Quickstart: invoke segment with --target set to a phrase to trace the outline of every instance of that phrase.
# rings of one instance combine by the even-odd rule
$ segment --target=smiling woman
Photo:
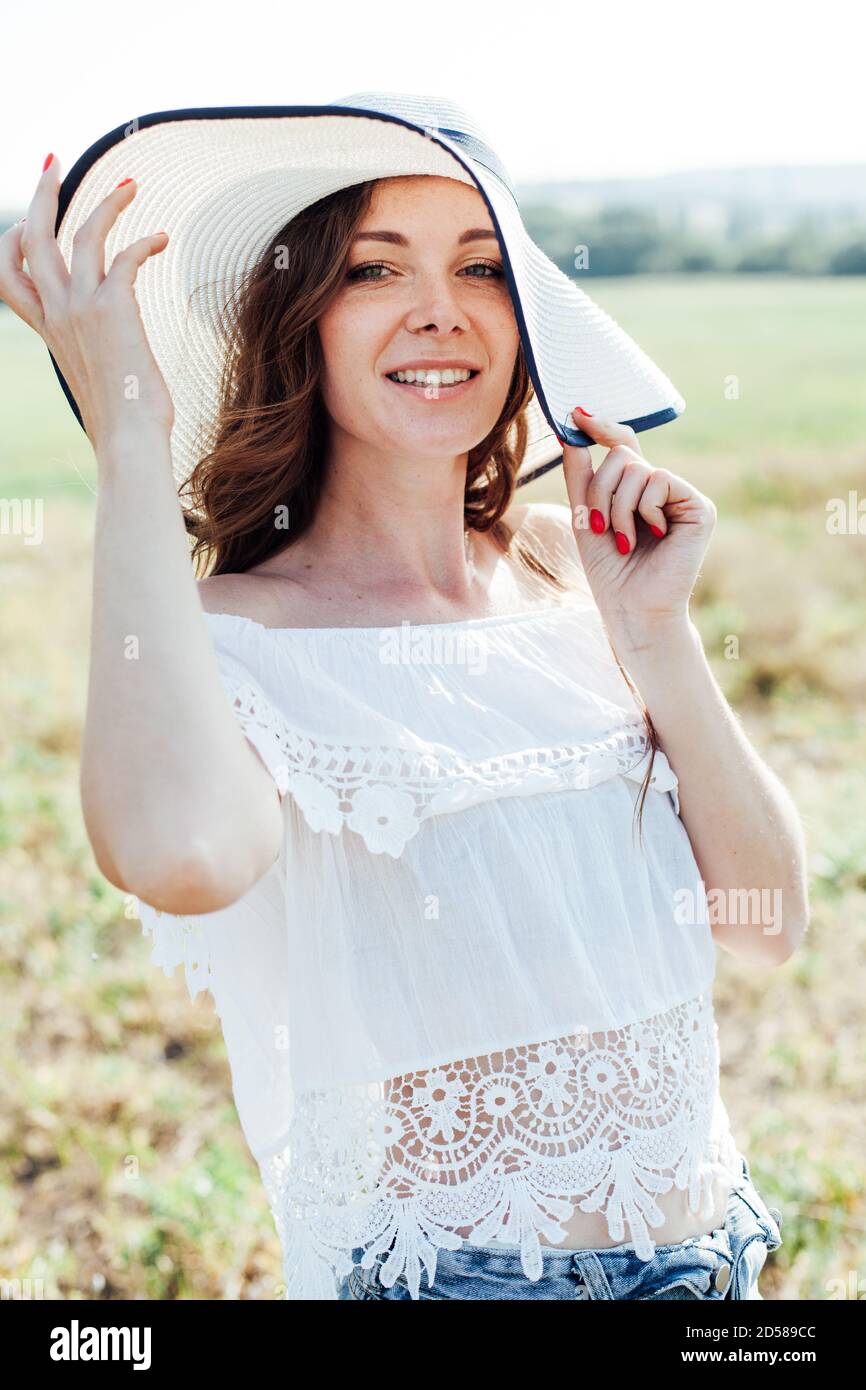
[[[524,363],[518,360],[520,338],[500,256],[478,259],[478,244],[497,240],[492,226],[477,226],[487,213],[478,190],[449,179],[413,176],[378,183],[351,245],[345,287],[318,317],[318,329],[324,361],[322,390],[331,423],[330,449],[351,448],[350,439],[376,440],[379,450],[404,452],[407,431],[412,430],[417,460],[412,471],[400,470],[406,487],[412,487],[426,460],[452,453],[456,461],[472,444],[467,489],[475,483],[479,468],[500,450],[513,420],[528,402],[530,387]],[[444,372],[448,366],[463,367],[473,374],[460,385],[444,383],[441,376],[409,387],[388,381],[392,372],[418,368]],[[363,246],[384,239],[391,243],[390,261],[364,262]],[[439,486],[451,488],[452,483],[439,468]]]
[[[465,389],[484,369],[478,360],[448,357],[440,353],[425,357],[418,357],[386,371],[387,379],[413,388],[413,394],[427,401],[452,400],[465,394]],[[471,259],[468,265],[465,256],[459,256],[459,265],[450,273],[506,289],[504,271],[495,231],[490,227],[471,227],[457,234],[454,251],[482,243],[492,243],[497,249],[497,258],[486,260]],[[451,180],[433,180],[423,179],[422,203],[428,216],[444,213],[444,227],[450,227],[465,205],[470,214],[472,197],[480,204],[480,199],[467,188],[463,190]],[[387,217],[387,205],[398,203],[401,219],[412,205],[413,189],[406,184],[415,184],[418,179],[387,180],[387,196],[383,199],[384,183],[377,188],[375,221],[379,208]],[[367,276],[366,271],[389,271],[400,277],[400,268],[378,261],[356,265],[353,260],[348,276],[350,282],[382,283],[391,277],[383,274]],[[411,253],[411,240],[401,232],[361,229],[354,238],[354,246],[368,242],[386,242]],[[437,220],[426,222],[417,247],[423,264],[414,274],[424,276],[423,261],[432,265],[437,254],[436,239],[430,235],[429,227],[440,228],[443,224]],[[506,350],[511,336],[513,357],[519,345],[513,315],[509,312],[511,335],[501,323],[497,332],[489,315],[489,326]],[[439,209],[430,207],[431,183],[441,184],[436,190]],[[505,297],[511,312],[511,300],[505,289]]]
[[[135,898],[161,968],[184,967],[191,994],[210,989],[223,1026],[238,1111],[281,1233],[287,1298],[717,1299],[754,1297],[761,1253],[780,1244],[778,1217],[755,1192],[721,1098],[712,988],[716,961],[700,869],[680,810],[679,781],[607,627],[627,582],[637,616],[677,600],[708,528],[695,490],[637,459],[636,434],[673,418],[684,403],[658,368],[527,237],[507,171],[474,121],[447,101],[366,94],[324,106],[159,113],[93,147],[58,200],[57,170],[42,176],[25,233],[3,238],[0,286],[46,333],[79,397],[100,467],[90,679],[81,797],[97,863],[114,885]],[[694,658],[668,628],[640,667],[675,744],[691,804],[711,780],[701,748],[674,724],[703,733],[707,686]],[[130,161],[148,195],[174,193],[169,250],[131,290],[154,239],[127,246],[103,275],[105,241],[135,186],[104,192]],[[518,486],[562,458],[577,506],[514,505]],[[695,679],[695,713],[659,676],[681,660]],[[584,446],[594,438],[613,446],[595,478]],[[585,434],[569,415],[576,397],[599,413]],[[446,632],[472,643],[473,661],[437,641]],[[586,503],[603,518],[591,535],[580,526]],[[147,385],[143,395],[119,389],[131,373]],[[663,538],[636,529],[644,508]],[[607,519],[629,540],[627,557],[614,543]]]
[[[329,498],[327,484],[336,459],[360,481],[375,447],[375,476],[366,481],[398,515],[403,493],[413,494],[425,472],[441,493],[466,493],[465,523],[507,541],[500,519],[511,498],[528,427],[522,415],[533,394],[500,256],[478,259],[478,243],[497,242],[494,229],[476,226],[487,212],[478,190],[447,178],[410,176],[354,185],[320,200],[277,231],[226,315],[227,358],[213,449],[195,466],[183,489],[195,556],[208,556],[211,576],[229,573],[275,574],[268,562],[282,552],[279,574],[296,582],[312,552],[320,582],[331,559],[347,553],[347,532],[354,524],[341,499]],[[370,242],[390,245],[390,259],[366,260],[362,251]],[[375,583],[381,568],[382,548],[373,540],[369,556],[369,578]],[[407,432],[413,435],[413,459],[404,459]],[[273,524],[279,506],[287,512],[281,529]],[[411,370],[412,383],[391,380]],[[388,487],[382,473],[391,467],[395,475]],[[399,598],[386,581],[384,598]],[[245,488],[239,496],[237,482],[242,468]],[[465,381],[447,380],[456,368]],[[515,550],[533,565],[520,542]]]

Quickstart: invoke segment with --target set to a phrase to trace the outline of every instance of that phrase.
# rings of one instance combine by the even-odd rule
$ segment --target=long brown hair
[[[313,523],[322,491],[329,421],[319,386],[324,362],[316,323],[342,288],[354,235],[371,204],[377,179],[341,189],[312,204],[279,229],[229,300],[223,314],[224,351],[217,421],[212,445],[180,489],[185,525],[193,541],[191,558],[199,576],[246,572],[295,542]],[[520,346],[501,415],[485,439],[469,451],[464,500],[464,526],[479,532],[490,531],[501,551],[560,592],[570,587],[533,544],[517,536],[503,518],[512,501],[528,435],[525,411],[534,394],[523,352]],[[615,660],[642,710],[653,750],[638,809],[641,816],[658,740],[645,706],[614,651]]]

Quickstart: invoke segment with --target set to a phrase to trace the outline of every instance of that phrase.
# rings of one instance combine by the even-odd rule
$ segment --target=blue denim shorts
[[[742,1177],[729,1195],[724,1225],[705,1235],[691,1236],[678,1243],[657,1245],[651,1261],[639,1260],[631,1245],[581,1250],[542,1246],[542,1276],[536,1281],[529,1280],[522,1269],[518,1247],[499,1244],[474,1246],[464,1240],[457,1250],[439,1249],[433,1287],[428,1286],[426,1270],[422,1268],[419,1299],[490,1300],[586,1300],[761,1299],[757,1282],[768,1254],[781,1246],[781,1211],[767,1206],[751,1180],[747,1159],[741,1153]],[[389,1287],[382,1286],[377,1275],[386,1255],[379,1255],[370,1269],[361,1268],[362,1247],[352,1251],[353,1269],[337,1285],[338,1299],[412,1299],[404,1274]]]

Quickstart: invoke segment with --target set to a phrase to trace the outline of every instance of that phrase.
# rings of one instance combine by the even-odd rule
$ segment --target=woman
[[[190,506],[178,506],[175,408],[184,378],[168,389],[132,293],[138,269],[169,245],[163,233],[136,240],[104,272],[105,239],[138,190],[129,180],[79,214],[70,270],[55,238],[59,177],[48,161],[25,220],[3,237],[0,293],[45,339],[71,390],[99,463],[91,672],[80,786],[87,829],[101,872],[138,903],[166,972],[183,962],[192,994],[209,987],[221,1017],[241,1121],[267,1188],[285,1253],[286,1298],[753,1299],[765,1255],[781,1243],[779,1211],[766,1207],[733,1140],[721,1096],[711,995],[716,943],[764,968],[789,959],[808,923],[803,842],[793,803],[748,743],[713,679],[687,606],[716,517],[712,503],[685,480],[645,461],[634,429],[575,404],[584,438],[607,450],[595,473],[587,446],[560,440],[570,505],[515,505],[534,395],[500,221],[469,178],[413,172],[351,182],[313,201],[271,234],[231,309],[217,429],[185,480]],[[708,897],[758,889],[783,905],[770,919],[707,921]],[[211,573],[193,580],[184,525]]]

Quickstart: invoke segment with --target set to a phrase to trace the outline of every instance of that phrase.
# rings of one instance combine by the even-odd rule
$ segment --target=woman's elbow
[[[153,849],[143,856],[138,848],[127,856],[118,853],[112,860],[112,873],[105,875],[121,890],[168,914],[182,916],[207,914],[228,907],[243,897],[276,859],[279,846],[269,844],[247,848],[236,839],[229,847],[198,834],[177,838],[176,847],[166,850]]]
[[[783,927],[775,944],[770,963],[778,966],[786,963],[805,940],[810,926],[810,906],[807,898],[794,912],[789,912],[783,922]]]

